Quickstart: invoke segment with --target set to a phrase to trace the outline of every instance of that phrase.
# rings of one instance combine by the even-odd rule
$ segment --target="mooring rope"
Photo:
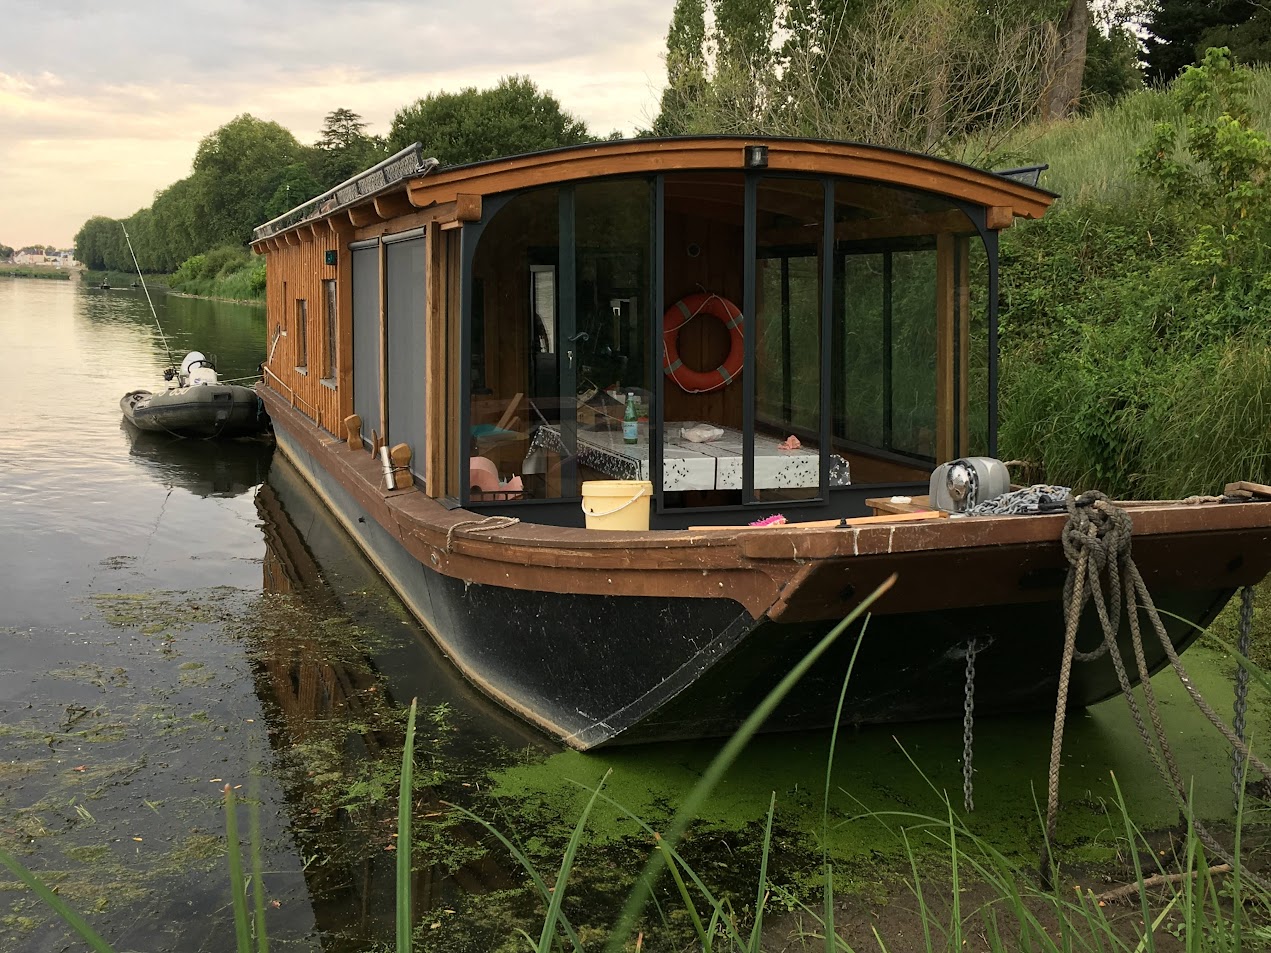
[[[467,533],[481,531],[490,531],[509,527],[520,522],[519,518],[504,516],[492,516],[481,519],[460,520],[448,528],[445,547],[445,553],[451,553],[455,534],[461,531]]]
[[[1040,869],[1044,884],[1051,884],[1051,849],[1057,825],[1061,756],[1072,661],[1090,661],[1108,654],[1140,737],[1159,773],[1175,797],[1182,816],[1187,806],[1187,793],[1164,728],[1150,678],[1139,621],[1140,603],[1176,675],[1201,712],[1247,762],[1270,779],[1271,770],[1225,725],[1195,687],[1182,664],[1131,555],[1131,520],[1128,513],[1095,490],[1070,499],[1062,541],[1070,566],[1064,589],[1065,636],[1059,681],[1048,778],[1047,814]],[[1152,729],[1149,734],[1117,641],[1122,603],[1126,611],[1135,662]],[[1076,650],[1076,638],[1084,605],[1092,601],[1104,635],[1102,645],[1091,653]],[[1204,847],[1228,863],[1236,863],[1202,824],[1194,821],[1193,826]],[[1262,883],[1246,871],[1248,880]]]

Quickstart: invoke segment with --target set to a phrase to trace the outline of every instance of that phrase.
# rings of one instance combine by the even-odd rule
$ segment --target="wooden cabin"
[[[417,490],[452,507],[563,526],[581,526],[580,487],[585,480],[647,479],[653,486],[652,528],[739,522],[780,511],[792,521],[860,514],[866,497],[925,492],[932,469],[944,460],[996,453],[998,234],[1018,217],[1039,218],[1054,196],[1024,181],[934,158],[856,144],[780,139],[715,137],[605,142],[453,168],[439,168],[415,147],[256,230],[252,247],[268,260],[266,385],[337,439],[355,414],[363,443],[407,444]],[[629,401],[639,416],[634,445],[623,438],[623,416]]]

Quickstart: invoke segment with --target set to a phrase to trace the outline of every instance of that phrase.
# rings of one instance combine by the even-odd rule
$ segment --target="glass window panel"
[[[820,490],[821,298],[821,241],[823,234],[824,188],[820,180],[769,177],[760,181],[756,193],[756,312],[746,331],[755,335],[755,430],[753,464],[754,500],[816,499]]]
[[[884,325],[884,254],[853,254],[841,258],[841,286],[847,291],[841,297],[837,328],[841,328],[838,365],[843,370],[837,385],[836,406],[843,409],[837,419],[836,434],[857,443],[880,447],[886,444],[884,421],[884,372],[889,360],[885,350]]]
[[[888,449],[922,458],[934,459],[936,443],[936,257],[934,251],[903,251],[891,253],[891,384],[889,397],[891,406],[891,439]]]
[[[648,356],[652,298],[650,249],[652,236],[652,183],[644,178],[584,183],[575,188],[575,346],[577,359],[576,407],[579,480],[650,480],[650,446],[651,364]]]
[[[836,442],[849,460],[854,484],[923,481],[937,456],[962,452],[977,441],[987,443],[986,269],[969,252],[970,244],[983,248],[968,217],[948,200],[871,183],[838,180],[835,195],[835,227],[838,255],[835,273],[833,427]]]
[[[325,317],[325,364],[322,377],[333,381],[338,374],[337,353],[338,304],[336,280],[324,280],[326,312]]]
[[[727,315],[739,315],[744,296],[745,175],[736,172],[703,172],[667,174],[664,181],[664,228],[662,238],[664,298],[657,306],[670,317],[664,326],[663,353],[654,356],[655,366],[674,361],[671,374],[659,373],[663,411],[663,505],[667,507],[703,507],[730,506],[742,504],[741,437],[744,386],[739,374],[727,383],[715,370],[729,361],[733,336],[726,324]],[[716,439],[701,443],[691,438],[717,434]],[[744,333],[749,333],[749,318],[742,316]]]
[[[541,424],[560,425],[559,315],[554,278],[559,258],[559,189],[549,188],[518,194],[502,207],[485,227],[474,255],[471,294],[471,376],[469,454],[460,475],[472,503],[554,498],[561,496],[563,449],[559,443],[535,446],[535,436]]]
[[[475,502],[552,499],[576,495],[575,479],[648,479],[649,329],[650,306],[651,183],[646,178],[584,183],[572,189],[573,243],[562,247],[561,216],[572,198],[556,188],[516,195],[487,225],[474,258],[472,438],[471,499]],[[637,444],[625,443],[622,427],[627,393],[640,420]],[[561,286],[572,269],[572,286]]]
[[[651,183],[641,179],[580,184],[575,191],[576,273],[575,303],[580,402],[594,401],[601,418],[617,417],[620,424],[623,408],[610,405],[604,397],[624,401],[627,393],[632,391],[642,407],[647,406],[650,381],[647,355],[651,299],[649,250],[651,231]]]
[[[308,364],[307,357],[307,301],[299,298],[296,302],[296,365],[298,369],[306,369]]]

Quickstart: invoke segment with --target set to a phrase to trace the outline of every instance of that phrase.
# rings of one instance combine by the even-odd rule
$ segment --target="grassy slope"
[[[1019,224],[1003,237],[1003,302],[1002,454],[1032,461],[1047,481],[1162,497],[1217,491],[1228,478],[1266,479],[1266,460],[1271,449],[1271,348],[1256,275],[1239,276],[1225,287],[1199,278],[1188,253],[1197,228],[1196,214],[1173,206],[1134,171],[1134,157],[1158,121],[1181,119],[1165,92],[1144,91],[1091,115],[1043,129],[1024,129],[1010,146],[1015,154],[1051,164],[1041,183],[1062,196],[1042,222]],[[1254,126],[1271,130],[1271,72],[1254,74]]]

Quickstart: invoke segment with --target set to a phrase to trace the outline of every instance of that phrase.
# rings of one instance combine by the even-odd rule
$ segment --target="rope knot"
[[[1111,502],[1103,492],[1091,490],[1069,499],[1067,507],[1069,517],[1062,534],[1062,543],[1065,554],[1072,565],[1076,565],[1080,552],[1085,551],[1089,559],[1099,571],[1107,567],[1110,555],[1116,564],[1122,562],[1130,555],[1132,522],[1127,511]]]

